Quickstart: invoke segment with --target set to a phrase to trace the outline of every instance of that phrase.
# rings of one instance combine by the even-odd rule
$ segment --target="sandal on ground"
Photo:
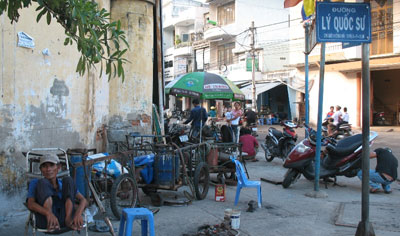
[[[391,190],[384,190],[384,193],[389,194],[393,191]]]
[[[379,189],[375,188],[371,188],[370,191],[370,193],[378,193]]]

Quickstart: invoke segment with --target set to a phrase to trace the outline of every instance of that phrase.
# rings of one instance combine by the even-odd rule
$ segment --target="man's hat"
[[[48,162],[56,164],[58,164],[60,161],[57,155],[55,154],[47,154],[40,157],[40,166],[44,163]]]

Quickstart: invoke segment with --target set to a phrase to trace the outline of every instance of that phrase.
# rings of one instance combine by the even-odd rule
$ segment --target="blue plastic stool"
[[[141,220],[141,226],[142,236],[147,236],[148,234],[148,227],[149,229],[150,236],[155,236],[154,224],[153,213],[147,209],[145,208],[126,208],[122,210],[122,215],[120,223],[119,232],[119,236],[131,236],[132,234],[133,223],[135,219],[137,219]]]
[[[253,188],[257,188],[258,206],[260,209],[262,205],[262,203],[261,182],[259,181],[254,181],[248,180],[243,167],[239,160],[233,159],[231,160],[235,163],[236,169],[237,180],[238,180],[236,193],[234,206],[235,205],[236,206],[238,202],[240,194],[241,189],[244,187]]]
[[[264,125],[264,118],[259,118],[259,123],[260,125]]]

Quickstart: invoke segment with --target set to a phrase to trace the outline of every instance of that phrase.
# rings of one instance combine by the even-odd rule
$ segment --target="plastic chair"
[[[261,208],[262,202],[261,183],[260,181],[254,181],[248,180],[243,167],[239,160],[233,159],[231,160],[235,163],[236,169],[236,173],[238,181],[234,205],[237,205],[239,198],[241,189],[244,187],[253,188],[257,188],[258,202],[258,207]]]
[[[66,151],[60,148],[34,148],[23,154],[26,158],[26,171],[25,175],[28,180],[28,184],[33,179],[38,179],[43,178],[39,168],[40,158],[43,155],[47,153],[56,153],[59,157],[62,168],[58,173],[56,177],[61,178],[70,175],[69,164],[67,155]],[[28,235],[29,227],[32,227],[32,235],[35,236],[37,232],[56,235],[63,234],[72,231],[72,235],[74,235],[74,231],[68,227],[64,227],[58,230],[53,231],[49,231],[46,229],[37,228],[36,224],[36,220],[35,213],[29,210],[29,215],[27,220],[25,224],[25,231],[24,235]],[[87,217],[86,212],[83,213],[84,221],[85,235],[88,236],[87,225]],[[27,207],[26,202],[22,203]]]
[[[74,235],[74,230],[70,229],[72,228],[64,227],[57,230],[51,231],[46,230],[48,229],[42,229],[37,227],[36,224],[36,218],[34,212],[30,211],[29,210],[29,214],[28,219],[25,224],[25,231],[24,235],[26,236],[28,235],[28,231],[30,226],[32,227],[32,235],[35,236],[37,232],[43,233],[45,234],[58,235],[70,232],[72,232],[72,235]],[[85,236],[88,236],[87,220],[87,216],[85,211],[84,214],[84,223],[83,227],[85,231]],[[27,207],[27,206],[25,203],[24,205]],[[80,231],[77,232],[80,234]]]
[[[154,224],[153,213],[149,210],[145,208],[126,208],[122,210],[122,215],[120,223],[119,232],[119,236],[131,236],[132,234],[133,223],[135,219],[137,219],[141,220],[141,224],[142,236],[147,236],[148,234],[148,227],[149,229],[150,236],[154,236],[155,235]]]

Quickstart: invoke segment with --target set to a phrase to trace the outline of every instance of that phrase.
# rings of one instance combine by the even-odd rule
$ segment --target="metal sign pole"
[[[305,123],[308,127],[309,123],[309,62],[308,58],[310,51],[309,47],[310,43],[310,39],[309,35],[310,25],[307,23],[305,23],[305,40],[306,44],[305,59]],[[306,130],[305,134],[306,138],[308,136],[308,132]]]
[[[323,99],[324,83],[325,61],[325,51],[326,43],[321,43],[321,48],[320,71],[319,92],[318,113],[317,129],[316,144],[315,165],[315,174],[314,191],[318,192],[319,191],[319,187],[320,165],[321,146],[322,120]]]
[[[362,203],[361,220],[358,225],[356,233],[356,236],[374,236],[375,234],[372,225],[369,221],[369,176],[370,162],[369,158],[370,154],[369,140],[370,136],[370,79],[369,56],[370,51],[368,43],[363,43],[362,46],[362,132],[363,136],[362,145]]]

